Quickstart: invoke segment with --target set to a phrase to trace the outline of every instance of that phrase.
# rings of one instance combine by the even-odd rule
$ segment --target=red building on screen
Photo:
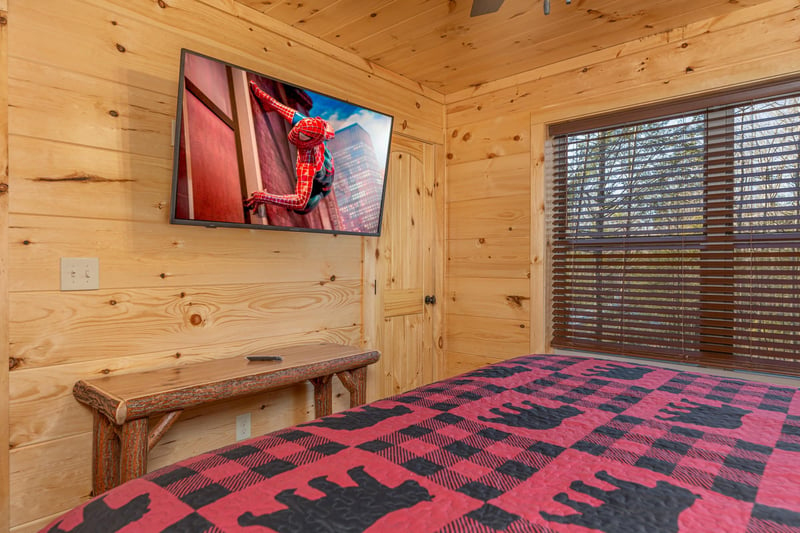
[[[343,229],[350,231],[363,231],[373,233],[378,231],[384,173],[383,162],[379,163],[369,134],[357,123],[336,131],[334,138],[328,142],[328,147],[332,154],[336,165],[336,178],[334,182],[334,190],[339,207]]]

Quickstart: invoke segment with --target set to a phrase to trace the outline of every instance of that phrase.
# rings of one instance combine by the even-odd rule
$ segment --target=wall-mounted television
[[[377,111],[282,81],[268,75],[239,67],[183,48],[181,55],[178,107],[176,114],[171,212],[171,223],[219,227],[240,227],[375,236],[380,235],[393,117]]]

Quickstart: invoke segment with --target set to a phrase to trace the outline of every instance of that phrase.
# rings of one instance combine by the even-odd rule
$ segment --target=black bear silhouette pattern
[[[498,418],[478,417],[482,421],[499,423],[514,427],[539,430],[550,429],[557,427],[566,419],[584,413],[573,406],[563,405],[557,408],[551,408],[535,404],[526,400],[521,403],[531,408],[518,407],[510,403],[504,403],[503,407],[511,412],[504,411],[500,408],[491,408],[490,413],[500,416]]]
[[[699,403],[683,398],[681,403],[686,405],[681,405],[670,402],[667,408],[662,408],[659,412],[670,416],[655,415],[655,418],[667,421],[685,423],[723,429],[736,429],[742,426],[742,417],[753,412],[748,410],[725,404],[719,407]]]
[[[270,528],[281,533],[308,532],[362,532],[381,518],[395,511],[412,507],[421,502],[433,500],[431,494],[415,481],[409,480],[394,488],[382,484],[366,472],[364,465],[348,470],[348,474],[358,486],[352,487],[343,487],[328,480],[326,475],[308,481],[309,486],[322,492],[326,495],[316,500],[311,500],[295,494],[295,489],[284,490],[275,496],[275,500],[289,507],[269,514],[257,516],[247,511],[238,518],[238,524],[243,527],[259,525]]]
[[[699,496],[686,489],[661,481],[656,482],[656,486],[651,488],[637,483],[616,478],[604,471],[600,471],[595,474],[596,479],[609,483],[618,488],[606,491],[578,480],[570,484],[571,489],[603,502],[599,507],[571,499],[566,493],[559,493],[553,498],[557,502],[573,508],[578,513],[564,516],[539,511],[546,520],[553,522],[576,525],[609,533],[628,532],[655,533],[675,533],[679,531],[678,518],[683,511],[692,506]]]
[[[600,366],[596,366],[583,373],[584,376],[601,377],[613,379],[631,380],[637,380],[641,378],[645,375],[656,370],[651,368],[639,367],[629,367],[613,363],[609,363]]]
[[[492,378],[505,378],[513,375],[530,371],[530,368],[519,366],[510,367],[504,366],[497,366],[495,367],[490,367],[482,368],[467,374],[469,377]]]
[[[356,411],[349,411],[334,415],[315,421],[303,424],[300,426],[314,426],[337,430],[358,430],[369,427],[389,418],[405,415],[411,412],[410,408],[403,406],[397,406],[387,409],[380,408],[367,405]]]
[[[115,509],[108,506],[105,502],[105,498],[100,498],[89,503],[83,508],[83,522],[70,530],[60,529],[61,521],[49,529],[47,533],[113,533],[132,523],[141,519],[149,510],[150,498],[149,494],[145,493],[138,496],[120,507]]]

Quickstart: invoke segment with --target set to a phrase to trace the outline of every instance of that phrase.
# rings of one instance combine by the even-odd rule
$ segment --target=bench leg
[[[96,496],[118,485],[120,473],[120,441],[114,426],[105,416],[97,411],[93,411],[93,434],[94,438],[93,445],[92,495]]]
[[[365,366],[348,371],[344,371],[336,374],[350,394],[350,409],[366,403],[366,386],[367,368]]]
[[[314,386],[315,408],[315,417],[317,418],[328,415],[332,413],[332,375],[331,375],[310,379]]]
[[[121,453],[120,482],[123,483],[129,480],[136,478],[145,474],[147,463],[148,441],[148,418],[139,418],[127,422],[122,426],[121,445]]]

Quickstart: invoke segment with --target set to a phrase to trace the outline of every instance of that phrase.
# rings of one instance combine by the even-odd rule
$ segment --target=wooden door
[[[393,395],[433,381],[439,376],[442,358],[441,340],[443,267],[443,203],[437,176],[441,174],[440,150],[437,146],[396,135],[392,138],[381,238],[365,238],[364,313],[365,343],[370,343],[382,353],[380,361],[371,367],[367,397],[373,399]],[[436,303],[425,303],[425,296],[436,296]]]

